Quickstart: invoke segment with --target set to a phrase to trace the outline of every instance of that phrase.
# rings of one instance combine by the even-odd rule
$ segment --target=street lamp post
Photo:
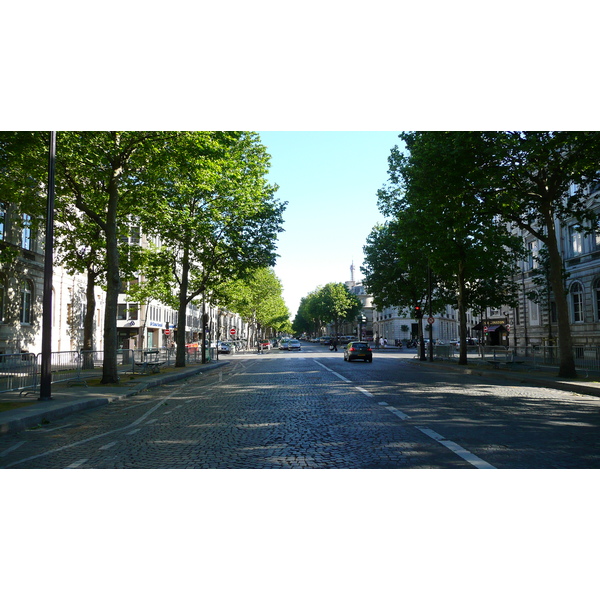
[[[51,132],[50,136],[49,151],[48,190],[46,222],[45,252],[43,298],[42,333],[42,354],[40,388],[40,401],[51,400],[51,347],[52,325],[52,286],[54,231],[54,212],[55,178],[56,136],[56,132]]]

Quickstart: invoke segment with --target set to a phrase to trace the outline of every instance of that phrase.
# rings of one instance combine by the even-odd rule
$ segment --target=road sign
[[[170,335],[171,331],[169,329],[165,329],[164,331],[165,335]]]
[[[433,324],[435,321],[436,320],[432,317],[428,317],[427,321],[429,324]]]
[[[230,330],[230,334],[233,335],[237,334],[236,333],[236,329],[235,328],[231,328]]]
[[[488,327],[486,326],[484,326],[484,333],[488,333]]]

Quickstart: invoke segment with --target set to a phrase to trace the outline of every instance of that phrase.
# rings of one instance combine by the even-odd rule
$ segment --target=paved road
[[[0,466],[7,468],[336,468],[359,469],[388,468],[587,468],[600,466],[600,399],[480,377],[466,377],[415,360],[412,353],[376,353],[373,363],[343,362],[341,351],[335,354],[322,347],[304,343],[302,352],[273,351],[264,354],[232,355],[227,367],[159,388],[139,396],[67,417],[46,427],[0,436]]]

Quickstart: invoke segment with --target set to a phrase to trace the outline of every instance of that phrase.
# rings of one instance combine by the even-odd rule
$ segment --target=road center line
[[[25,441],[21,441],[5,450],[1,453],[0,452],[0,457],[3,457],[7,455],[21,446],[26,443]]]
[[[99,448],[99,450],[104,450],[108,449],[112,447],[118,443],[117,441],[113,441]]]
[[[423,427],[417,427],[415,428],[447,448],[477,468],[482,469],[496,469],[492,465],[483,460],[454,442],[447,440],[441,435],[429,428]],[[388,405],[383,402],[378,402],[379,405],[383,406],[402,420],[411,419],[408,415],[396,408]],[[354,383],[315,359],[314,362],[326,370],[330,372],[342,380],[351,384]],[[355,386],[354,385],[354,388],[370,398],[375,396],[361,387]]]
[[[415,427],[426,435],[433,439],[453,452],[463,459],[479,469],[495,469],[495,467],[463,448],[459,445],[449,440],[446,440],[443,436],[428,428],[420,427]]]
[[[313,361],[326,370],[332,373],[340,379],[348,383],[352,383],[351,381],[340,374],[329,368],[317,360],[315,359]]]

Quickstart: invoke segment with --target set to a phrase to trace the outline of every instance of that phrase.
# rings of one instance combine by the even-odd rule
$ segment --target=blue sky
[[[280,235],[278,246],[279,257],[275,270],[284,287],[283,295],[293,320],[301,298],[319,286],[331,282],[343,282],[350,279],[350,264],[354,261],[357,280],[362,278],[359,268],[363,259],[363,247],[367,237],[375,224],[384,220],[377,207],[377,190],[387,182],[388,159],[391,148],[402,143],[398,138],[400,132],[384,131],[315,131],[260,131],[259,136],[271,155],[270,181],[280,186],[277,197],[289,203],[285,212],[285,232]]]

